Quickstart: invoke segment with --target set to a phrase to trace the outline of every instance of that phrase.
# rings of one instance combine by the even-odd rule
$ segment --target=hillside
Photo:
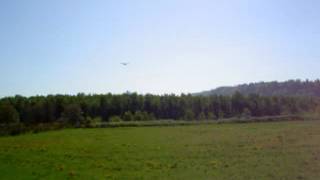
[[[196,95],[208,96],[211,95],[231,95],[238,91],[242,94],[246,95],[251,94],[258,94],[264,96],[277,96],[281,95],[286,96],[309,96],[320,97],[320,80],[311,81],[305,80],[307,81],[295,80],[288,80],[290,81],[280,82],[275,81],[273,82],[264,82],[245,84],[240,85],[236,86],[230,86],[220,87],[215,89],[193,94]]]

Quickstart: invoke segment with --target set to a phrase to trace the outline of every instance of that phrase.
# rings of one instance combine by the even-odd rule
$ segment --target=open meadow
[[[36,134],[28,134],[17,136],[0,138],[0,179],[229,179],[245,180],[252,179],[280,179],[287,180],[320,179],[320,121],[294,121],[288,122],[211,124],[165,127],[131,127],[84,129],[68,129],[57,131],[53,131]]]

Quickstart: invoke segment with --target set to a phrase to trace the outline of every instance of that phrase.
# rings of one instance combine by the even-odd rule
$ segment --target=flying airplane
[[[125,66],[126,66],[130,63],[126,62],[121,62],[123,63],[119,63]]]

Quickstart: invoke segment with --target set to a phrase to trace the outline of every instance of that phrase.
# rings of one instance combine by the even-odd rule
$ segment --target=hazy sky
[[[19,94],[26,95],[66,93],[73,94],[80,92],[91,93],[121,93],[128,90],[143,93],[169,93],[194,92],[211,89],[223,85],[231,85],[248,82],[295,79],[315,79],[320,77],[320,0],[176,0],[54,0],[50,1],[38,0],[1,0],[0,7],[0,96],[5,96]],[[131,63],[127,67],[120,65],[122,61]]]

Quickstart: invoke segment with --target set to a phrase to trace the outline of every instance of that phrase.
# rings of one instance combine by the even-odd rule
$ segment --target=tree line
[[[89,121],[95,118],[99,118],[103,121],[136,121],[169,119],[180,120],[214,120],[222,118],[241,117],[251,117],[272,116],[288,114],[294,114],[304,112],[313,111],[319,103],[317,99],[309,97],[265,96],[261,96],[256,94],[244,95],[236,91],[232,96],[221,96],[216,95],[208,96],[193,96],[190,94],[172,95],[140,95],[136,93],[129,93],[118,95],[110,94],[96,95],[87,95],[82,93],[75,95],[52,95],[44,96],[24,97],[19,95],[0,99],[0,124],[21,123],[29,125],[43,123],[48,123],[59,122],[73,124]]]

